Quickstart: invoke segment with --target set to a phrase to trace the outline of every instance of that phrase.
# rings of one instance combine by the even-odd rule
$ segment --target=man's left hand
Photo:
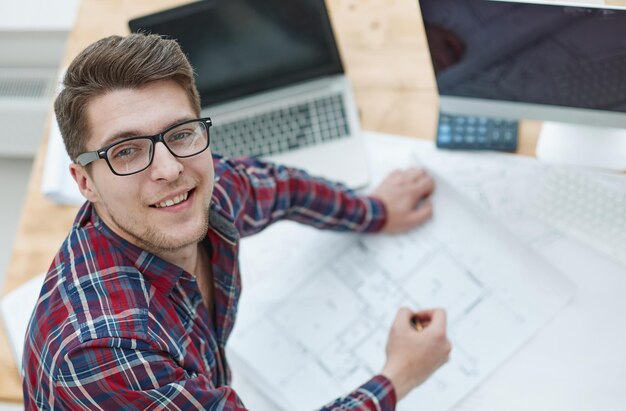
[[[407,231],[428,220],[432,215],[432,205],[428,198],[434,190],[434,180],[424,169],[414,168],[403,170],[396,170],[389,174],[370,195],[382,201],[387,209],[387,221],[382,231],[388,233],[397,233]]]

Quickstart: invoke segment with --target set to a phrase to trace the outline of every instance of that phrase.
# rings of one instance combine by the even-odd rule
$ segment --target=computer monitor
[[[545,120],[537,151],[538,157],[562,163],[573,163],[626,171],[626,10],[617,7],[547,3],[526,3],[492,0],[418,0],[423,20],[440,99],[440,110],[445,113],[489,116],[519,119]]]

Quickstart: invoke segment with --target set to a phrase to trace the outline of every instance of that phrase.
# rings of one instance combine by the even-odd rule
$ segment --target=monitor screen
[[[342,67],[331,26],[323,0],[209,0],[195,2],[184,6],[131,20],[129,26],[133,32],[141,31],[163,35],[177,40],[188,57],[196,73],[196,83],[200,93],[203,107],[235,98],[322,76],[343,73]]]
[[[626,10],[544,4],[519,3],[485,0],[419,0],[437,85],[443,104],[448,98],[455,103],[449,106],[464,112],[463,104],[480,100],[485,103],[494,102],[499,104],[475,105],[474,110],[483,111],[495,108],[497,115],[519,118],[532,118],[561,121],[578,121],[599,125],[626,126],[626,76]]]

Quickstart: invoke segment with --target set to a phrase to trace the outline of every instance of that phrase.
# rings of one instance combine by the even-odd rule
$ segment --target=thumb
[[[413,317],[414,313],[409,309],[406,307],[401,307],[398,311],[395,318],[394,323],[395,327],[399,326],[410,325],[410,322]]]

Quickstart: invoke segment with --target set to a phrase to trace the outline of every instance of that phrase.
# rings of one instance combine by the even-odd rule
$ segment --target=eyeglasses
[[[179,158],[184,158],[196,155],[207,149],[209,145],[209,129],[213,123],[208,117],[183,122],[173,126],[156,135],[132,137],[119,141],[96,150],[83,153],[77,156],[76,160],[80,165],[85,166],[99,159],[105,159],[109,167],[114,174],[121,176],[131,175],[143,171],[151,165],[154,157],[154,148],[156,143],[162,142],[172,155]]]

